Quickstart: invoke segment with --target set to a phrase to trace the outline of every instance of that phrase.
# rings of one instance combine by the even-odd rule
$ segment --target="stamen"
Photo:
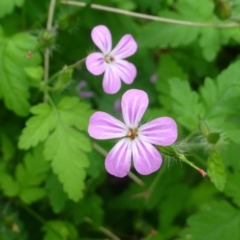
[[[134,139],[136,139],[134,138],[138,136],[137,131],[137,129],[132,130],[134,129],[129,129],[127,133],[127,137],[128,137],[133,140]]]
[[[115,58],[113,56],[107,55],[104,57],[104,60],[108,63],[114,62],[115,60]]]

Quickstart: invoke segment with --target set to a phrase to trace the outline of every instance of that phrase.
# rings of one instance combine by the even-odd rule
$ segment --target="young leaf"
[[[223,191],[225,185],[226,179],[226,175],[224,165],[223,165],[221,157],[219,153],[214,151],[215,152],[211,152],[207,162],[208,163],[208,167],[207,171],[208,175],[213,183],[214,183],[216,187],[219,191]]]
[[[51,130],[55,127],[56,123],[56,117],[52,109],[48,104],[42,103],[43,104],[38,104],[38,105],[31,108],[30,110],[35,116],[31,117],[26,123],[26,127],[24,128],[19,140],[19,144],[18,145],[20,149],[28,149],[35,146],[40,142],[45,140],[48,136]]]
[[[212,239],[210,240],[229,239],[239,239],[240,233],[240,227],[239,229],[240,221],[240,212],[234,208],[228,203],[224,201],[220,202],[214,202],[210,204],[205,205],[199,213],[190,217],[187,222],[188,222],[189,227],[180,232],[180,237],[176,240],[184,240],[188,239],[201,240]]]
[[[38,66],[40,62],[40,56],[37,52],[30,58],[26,57],[29,50],[33,51],[37,43],[35,38],[28,34],[24,33],[14,35],[12,38],[5,38],[0,32],[0,63],[1,61],[0,70],[1,74],[0,81],[0,95],[3,97],[6,107],[13,111],[17,114],[21,116],[26,116],[28,112],[30,106],[28,100],[29,96],[29,92],[28,90],[30,85],[27,73],[23,70],[27,67],[31,67]]]
[[[60,181],[63,185],[64,191],[68,194],[69,198],[77,202],[82,195],[82,191],[84,187],[84,180],[86,175],[85,168],[89,166],[89,161],[86,154],[82,151],[89,151],[90,149],[89,139],[82,134],[83,133],[78,132],[72,128],[62,124],[63,123],[59,122],[51,136],[47,140],[45,143],[45,148],[44,153],[47,160],[51,160],[51,163],[54,173],[57,174]]]

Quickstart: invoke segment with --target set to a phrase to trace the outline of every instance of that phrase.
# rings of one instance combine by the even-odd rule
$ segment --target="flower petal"
[[[149,102],[147,94],[144,91],[136,89],[133,89],[126,91],[123,95],[121,104],[122,108],[122,112],[124,121],[128,127],[134,128],[138,127],[138,126],[143,115],[146,110],[147,107]]]
[[[107,172],[117,177],[125,177],[130,170],[131,164],[131,140],[127,139],[129,138],[123,138],[125,139],[121,139],[111,150],[108,154],[105,161],[105,165]]]
[[[106,68],[106,64],[104,60],[104,57],[102,53],[97,53],[97,52],[89,55],[86,59],[86,66],[89,72],[90,72],[94,75],[100,75],[104,72]]]
[[[170,145],[176,141],[178,135],[177,131],[177,127],[176,123],[172,118],[168,117],[161,117],[147,123],[143,125],[139,128],[139,136],[141,140],[154,144],[162,146],[166,146]]]
[[[96,139],[109,139],[118,138],[126,136],[127,132],[127,128],[125,124],[107,113],[98,111],[100,112],[95,112],[90,118],[88,129],[88,132],[90,136]]]
[[[119,75],[122,80],[127,84],[131,84],[134,80],[136,76],[137,72],[135,65],[125,60],[117,60],[114,65],[116,66],[119,72]]]
[[[136,52],[137,48],[137,44],[132,35],[128,34],[125,34],[120,40],[115,48],[111,51],[111,55],[115,57],[117,59],[121,59],[126,58],[132,55]]]
[[[106,67],[107,65],[105,72],[103,80],[103,88],[106,93],[110,94],[114,94],[118,92],[121,86],[121,82],[120,77],[118,71],[114,65],[112,64],[107,64]]]
[[[106,26],[102,25],[101,25],[94,27],[91,33],[91,36],[93,41],[97,47],[101,50],[104,55],[108,54],[111,50],[112,46],[112,41],[111,34],[109,30]]]
[[[137,140],[132,142],[132,148],[133,160],[136,171],[143,175],[152,174],[150,173],[154,172],[159,169],[162,163],[162,158],[160,154],[154,146],[149,143]]]

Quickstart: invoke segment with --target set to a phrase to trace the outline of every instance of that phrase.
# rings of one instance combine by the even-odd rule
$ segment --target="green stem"
[[[114,8],[96,4],[92,4],[91,3],[90,8],[98,10],[116,13],[138,18],[145,19],[162,22],[187,26],[194,27],[216,28],[239,28],[240,24],[240,23],[236,23],[218,24],[209,23],[195,22],[180,20],[160,17],[144,14],[129,11],[121,9]],[[64,0],[62,0],[61,3],[64,4],[76,6],[83,7],[87,6],[87,4],[83,2]]]
[[[202,175],[204,178],[207,174],[204,170],[198,167],[193,163],[187,159],[186,158],[183,154],[178,153],[178,159],[192,167],[202,174]]]
[[[49,70],[50,54],[50,50],[47,48],[44,54],[44,81],[45,85],[47,85],[49,76]],[[51,0],[50,2],[48,16],[47,25],[46,29],[47,31],[51,31],[52,27],[53,18],[55,6],[56,4],[56,0]],[[45,93],[44,98],[44,102],[47,102],[47,96]]]

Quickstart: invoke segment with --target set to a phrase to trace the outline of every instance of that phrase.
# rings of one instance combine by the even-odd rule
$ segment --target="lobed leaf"
[[[185,239],[201,240],[212,239],[210,240],[229,239],[239,239],[240,233],[240,227],[239,229],[240,221],[240,212],[225,201],[220,202],[215,202],[204,205],[200,212],[190,217],[187,222],[189,226],[180,232],[180,237],[176,240],[187,240]]]
[[[31,58],[27,58],[28,51],[33,51],[37,43],[35,38],[28,34],[25,33],[15,34],[12,38],[6,38],[0,33],[0,63],[1,61],[0,70],[1,74],[0,79],[0,96],[2,96],[4,100],[6,107],[13,111],[17,114],[21,116],[27,116],[30,106],[28,101],[29,95],[29,88],[31,84],[28,76],[24,69],[27,67],[34,67],[38,66],[41,60],[39,54],[35,53]]]
[[[68,127],[59,122],[51,136],[47,140],[45,143],[45,147],[44,152],[46,159],[52,161],[51,163],[54,173],[57,174],[60,181],[63,185],[64,191],[68,194],[69,198],[77,202],[82,195],[82,191],[84,187],[84,180],[86,176],[85,168],[89,166],[89,161],[86,154],[81,150],[91,150],[88,148],[89,140],[81,133],[76,131],[70,127]],[[87,142],[87,144],[83,142]]]
[[[19,7],[23,5],[24,1],[25,0],[10,0],[6,1],[2,0],[4,1],[0,1],[0,18],[4,17],[4,16],[13,12],[15,6],[18,6]]]
[[[39,104],[36,106],[32,107],[30,111],[34,114],[36,115],[32,117],[26,122],[26,126],[23,130],[21,136],[20,136],[18,145],[20,149],[28,149],[35,146],[40,142],[44,141],[48,136],[51,130],[55,127],[56,123],[56,118],[54,113],[52,109],[48,104],[42,103],[43,104]]]

